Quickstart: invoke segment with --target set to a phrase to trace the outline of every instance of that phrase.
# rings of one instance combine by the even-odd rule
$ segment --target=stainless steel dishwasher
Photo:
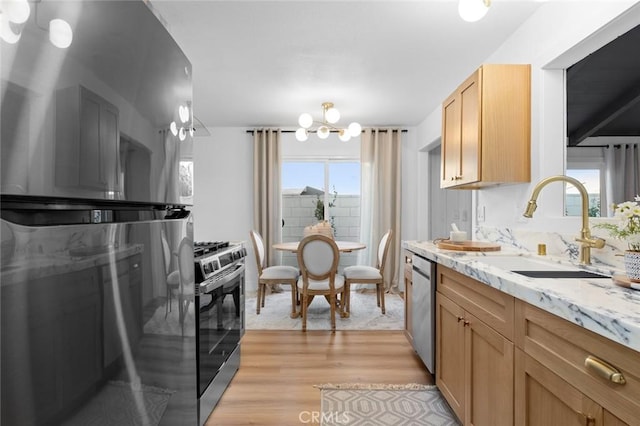
[[[435,293],[436,289],[435,268],[436,263],[413,253],[412,260],[413,269],[412,274],[412,329],[414,349],[422,360],[429,371],[435,375],[435,367],[434,363],[435,355]]]

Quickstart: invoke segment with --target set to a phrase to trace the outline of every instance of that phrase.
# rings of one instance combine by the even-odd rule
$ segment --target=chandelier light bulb
[[[339,110],[333,107],[330,108],[325,111],[325,118],[327,122],[333,124],[338,122],[340,118],[340,114]]]
[[[490,0],[459,0],[458,9],[460,17],[464,20],[468,22],[474,22],[479,20],[483,18],[486,14],[489,8],[490,4]]]
[[[298,123],[302,128],[307,129],[313,124],[313,120],[312,116],[308,113],[303,113],[299,116]]]
[[[49,24],[49,39],[52,44],[57,47],[62,49],[67,48],[71,45],[73,37],[73,32],[70,25],[66,21],[62,19],[52,19]]]
[[[0,38],[7,43],[11,44],[15,44],[20,40],[22,32],[14,32],[12,28],[11,29],[11,24],[7,17],[0,13]]]
[[[170,130],[173,135],[176,136],[178,135],[178,131],[177,126],[174,120],[170,125]]]
[[[304,128],[298,128],[295,133],[297,141],[303,142],[308,140],[308,133],[306,129]]]
[[[318,128],[317,133],[318,137],[321,139],[327,139],[330,133],[330,129],[326,126],[322,126]]]
[[[346,142],[350,140],[351,139],[351,135],[347,129],[341,129],[339,132],[339,139],[344,142]]]
[[[189,117],[189,110],[188,106],[186,106],[180,105],[178,111],[180,119],[183,122],[181,123],[185,123],[188,121]]]
[[[181,127],[179,131],[179,136],[178,136],[180,141],[184,141],[186,138],[186,132],[184,128],[185,127]]]
[[[5,7],[5,12],[9,21],[17,24],[21,24],[27,21],[30,14],[30,7],[27,0],[5,0],[1,3],[3,3]]]
[[[360,135],[362,131],[362,128],[360,124],[356,122],[351,122],[348,127],[348,131],[351,137],[356,137]]]

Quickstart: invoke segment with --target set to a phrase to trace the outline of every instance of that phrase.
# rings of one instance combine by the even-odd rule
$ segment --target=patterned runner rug
[[[402,426],[456,426],[460,425],[450,408],[436,387],[418,384],[400,385],[372,384],[327,384],[317,386],[321,391],[321,403],[320,422],[321,426]]]

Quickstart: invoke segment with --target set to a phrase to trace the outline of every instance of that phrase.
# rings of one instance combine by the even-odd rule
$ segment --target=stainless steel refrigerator
[[[1,196],[0,333],[1,425],[75,424],[198,425],[192,231],[192,106],[191,64],[146,1],[49,1],[36,2],[18,1],[2,11],[3,29],[0,42],[1,72]]]

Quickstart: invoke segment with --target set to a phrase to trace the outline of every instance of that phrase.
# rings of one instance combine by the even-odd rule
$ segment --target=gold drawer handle
[[[617,384],[621,384],[622,385],[626,383],[626,381],[622,373],[614,367],[608,363],[595,357],[590,355],[585,360],[585,367],[592,370],[603,378]]]

